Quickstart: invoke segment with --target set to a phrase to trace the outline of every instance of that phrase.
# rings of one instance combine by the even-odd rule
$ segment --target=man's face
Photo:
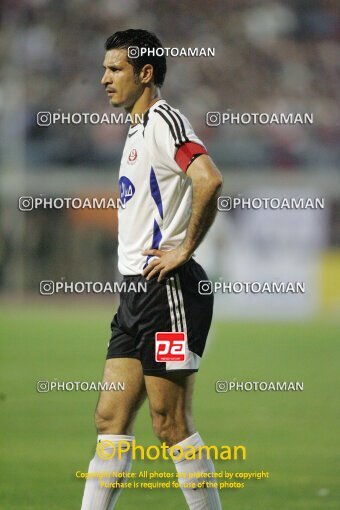
[[[108,94],[112,106],[128,108],[132,107],[133,105],[143,92],[144,87],[140,82],[139,78],[135,76],[132,65],[126,61],[127,53],[127,49],[111,49],[106,52],[103,64],[105,70],[101,82],[104,86]]]

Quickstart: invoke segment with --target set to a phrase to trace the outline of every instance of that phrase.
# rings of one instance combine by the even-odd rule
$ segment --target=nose
[[[106,69],[101,80],[101,84],[105,86],[109,83],[110,83],[109,74],[108,75],[108,70]]]

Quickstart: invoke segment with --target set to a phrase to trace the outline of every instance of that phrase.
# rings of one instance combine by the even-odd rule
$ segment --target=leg
[[[98,435],[98,441],[109,441],[112,447],[105,447],[105,452],[110,454],[113,450],[113,445],[117,444],[120,440],[131,441],[135,438],[131,435],[135,417],[146,396],[144,380],[140,361],[132,358],[113,358],[106,361],[103,378],[103,382],[123,382],[126,390],[117,392],[113,391],[101,391],[96,411],[95,418]],[[119,479],[112,477],[99,480],[97,476],[86,481],[81,510],[113,510],[122,489],[109,486]],[[131,467],[131,453],[127,452],[119,459],[114,456],[108,459],[100,457],[97,452],[91,461],[88,469],[89,473],[108,472],[128,472]],[[118,480],[123,482],[123,477]]]
[[[176,445],[179,452],[185,453],[186,449],[192,451],[192,446],[197,450],[204,444],[199,434],[195,431],[192,418],[191,409],[194,380],[194,374],[186,375],[178,371],[162,376],[145,376],[145,381],[154,431],[160,440],[170,446]],[[207,458],[206,451],[189,460],[185,459],[183,454],[179,459],[173,458],[177,472],[186,473],[186,478],[178,478],[182,490],[190,510],[221,510],[221,505],[217,489],[213,488],[207,488],[202,484],[207,478],[194,477],[189,479],[189,473],[201,473],[216,472],[211,460]],[[190,482],[191,488],[184,487],[184,482]],[[209,482],[215,482],[215,478],[208,478]]]
[[[106,360],[103,377],[103,382],[124,382],[125,390],[117,392],[113,391],[101,391],[95,414],[95,421],[98,434],[131,434],[134,420],[140,407],[144,401],[146,396],[144,380],[141,364],[139,360],[131,358],[114,358]]]
[[[165,442],[169,447],[181,441],[191,435],[195,432],[192,416],[192,397],[195,374],[185,375],[177,373],[161,376],[145,376],[145,383],[149,401],[150,411],[154,432],[161,442]]]

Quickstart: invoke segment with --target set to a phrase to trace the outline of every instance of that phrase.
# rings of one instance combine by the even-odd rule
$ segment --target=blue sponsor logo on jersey
[[[135,192],[135,188],[132,182],[127,177],[123,176],[119,178],[119,183],[120,195],[121,203],[125,205],[133,196]]]

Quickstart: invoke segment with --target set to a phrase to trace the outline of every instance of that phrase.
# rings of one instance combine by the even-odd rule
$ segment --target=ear
[[[154,70],[152,65],[151,64],[147,64],[145,65],[144,65],[139,74],[139,76],[141,83],[147,84],[151,83],[154,77]]]

